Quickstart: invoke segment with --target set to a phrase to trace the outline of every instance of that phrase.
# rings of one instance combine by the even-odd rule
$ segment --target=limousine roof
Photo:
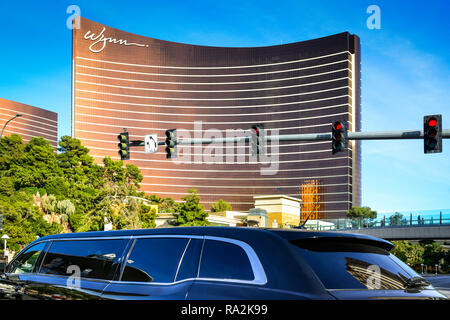
[[[180,227],[162,228],[146,229],[128,230],[106,231],[101,231],[77,233],[68,233],[52,235],[38,239],[38,241],[77,238],[116,237],[155,235],[204,235],[220,237],[228,237],[246,241],[250,240],[257,241],[263,237],[272,236],[278,236],[284,239],[289,240],[309,239],[318,238],[338,238],[352,240],[356,242],[368,242],[386,249],[391,250],[393,246],[390,242],[377,238],[365,235],[357,234],[342,233],[333,231],[316,231],[300,229],[286,229],[264,228],[228,227],[218,226],[214,227]]]

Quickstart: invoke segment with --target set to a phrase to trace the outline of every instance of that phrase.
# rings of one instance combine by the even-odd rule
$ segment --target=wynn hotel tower
[[[182,129],[193,138],[226,136],[226,132],[249,130],[253,124],[263,124],[267,134],[331,133],[331,122],[338,120],[348,120],[350,131],[360,131],[360,46],[358,37],[347,32],[307,41],[264,47],[209,47],[171,42],[141,36],[115,29],[80,17],[80,26],[73,29],[73,69],[72,136],[81,140],[98,163],[106,156],[119,160],[117,135],[126,128],[130,135],[130,140],[144,140],[144,135],[156,134],[161,142],[167,129]],[[144,153],[144,147],[132,147],[130,163],[138,165],[144,177],[141,187],[144,192],[180,200],[188,189],[195,188],[206,208],[219,199],[229,202],[235,210],[246,211],[254,206],[253,195],[286,195],[302,199],[302,215],[325,219],[344,217],[347,210],[360,204],[360,142],[350,141],[347,151],[333,155],[330,141],[282,141],[269,144],[267,155],[276,171],[269,174],[262,173],[270,164],[249,162],[250,145],[229,144],[213,148],[209,145],[179,148],[184,160],[191,151],[192,161],[167,160],[162,146],[155,154]],[[241,157],[238,150],[244,150],[245,157]]]

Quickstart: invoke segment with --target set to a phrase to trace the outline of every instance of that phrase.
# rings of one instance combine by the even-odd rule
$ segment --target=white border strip
[[[53,142],[57,147],[57,140],[56,136],[55,139],[49,139],[40,135],[32,135],[11,131],[8,129],[9,127],[8,125],[8,128],[6,128],[5,128],[3,137],[4,136],[6,136],[6,133],[9,133],[10,135],[15,134],[22,136],[27,136],[32,138],[37,137],[41,137],[47,140],[53,145]],[[24,139],[31,140],[27,138],[26,138]]]
[[[315,150],[303,151],[293,152],[275,153],[267,152],[268,157],[269,156],[274,156],[278,155],[279,156],[299,154],[308,154],[326,152],[330,152],[330,149],[326,149],[324,150]],[[86,147],[90,149],[117,152],[117,149],[101,148],[100,147],[86,146]],[[193,156],[203,156],[203,153],[198,154],[196,153],[187,153],[189,154],[185,154],[186,157],[186,155]],[[133,150],[132,152],[134,153],[143,154],[148,154],[144,151]],[[104,141],[102,141],[91,139],[82,139],[83,141],[87,141],[102,142]],[[155,155],[164,155],[167,153],[163,152],[156,152]],[[226,153],[221,153],[223,154],[217,155],[226,158]],[[117,144],[117,142],[106,141],[108,142],[106,143],[112,143]],[[217,148],[223,149],[223,146],[218,146]],[[244,154],[245,158],[249,156],[249,154]],[[242,148],[245,149],[250,149],[249,145],[248,147]],[[233,155],[233,157],[235,156],[239,156],[238,153],[237,155]],[[223,164],[227,164],[225,160]],[[352,148],[348,148],[349,151]],[[219,164],[221,163],[216,163]]]
[[[270,120],[264,120],[242,121],[233,122],[229,121],[212,122],[210,121],[202,121],[202,125],[212,125],[243,124],[254,124],[255,122],[262,123],[277,123],[282,122],[301,121],[312,120],[329,117],[345,115],[349,115],[349,112],[340,112],[342,113],[329,114],[320,116],[297,118],[286,119]],[[188,121],[170,121],[164,120],[142,119],[138,119],[119,117],[114,117],[98,115],[91,114],[75,113],[75,115],[105,119],[128,121],[138,122],[174,124],[190,124],[194,125],[195,121],[194,122]],[[268,130],[274,130],[273,128]]]
[[[78,64],[77,63],[76,67],[110,72],[114,72],[130,74],[144,75],[149,76],[169,77],[190,78],[188,77],[197,78],[218,78],[235,77],[256,76],[274,74],[279,74],[289,72],[294,72],[311,69],[325,67],[341,63],[349,63],[348,59],[344,59],[346,60],[342,60],[330,63],[323,64],[300,68],[281,70],[262,72],[249,73],[233,74],[201,74],[197,75],[187,74],[169,74],[157,73],[141,72],[125,70],[104,68],[100,67],[96,67]]]
[[[91,90],[80,89],[76,89],[77,92],[82,92],[94,94],[99,95],[99,94],[131,98],[147,99],[164,100],[177,100],[186,101],[184,100],[193,101],[228,101],[257,100],[269,99],[289,97],[307,95],[340,90],[345,89],[350,89],[349,85],[346,86],[309,92],[304,92],[292,94],[273,96],[244,97],[236,98],[237,97],[229,98],[216,98],[212,99],[204,98],[186,98],[164,97],[138,96],[134,95],[120,94],[108,92],[102,92]]]
[[[57,131],[57,126],[50,124],[44,123],[43,121],[39,121],[31,119],[27,117],[22,117],[24,116],[17,118],[16,117],[15,122],[17,122],[25,124],[25,123],[23,120],[29,121],[35,123],[36,123],[50,127],[52,127],[56,129]],[[9,120],[11,116],[15,116],[10,114],[0,112],[0,115],[3,115],[8,117]],[[51,129],[44,128],[42,127],[38,127],[46,130],[53,130]],[[26,125],[33,126],[29,124],[28,124]],[[2,110],[1,107],[0,110]],[[4,118],[3,120],[5,120]]]
[[[319,127],[330,126],[330,123],[326,123],[324,124],[315,125],[307,126],[292,127],[278,128],[271,128],[266,130],[280,130],[278,131],[296,129],[314,128]],[[115,125],[103,124],[94,122],[80,121],[78,119],[77,123],[80,124],[82,123],[85,124],[97,126],[102,126],[110,128],[120,128],[121,130],[125,127],[122,125]],[[127,129],[131,129],[146,130],[148,133],[148,130],[164,131],[168,129],[161,128],[139,127],[127,126]],[[205,132],[208,130],[198,130],[179,128],[179,130],[184,129],[184,130],[188,130],[190,132]],[[84,132],[88,132],[85,129]]]
[[[312,177],[308,176],[292,177],[280,177],[280,176],[272,178],[256,178],[252,177],[240,178],[232,178],[214,177],[214,181],[247,181],[251,180],[254,181],[263,181],[280,180],[278,181],[291,180],[313,179],[328,178],[342,176],[350,176],[345,174],[343,175],[322,176]],[[164,176],[144,175],[144,178],[156,179],[160,179],[191,180],[211,180],[211,177],[192,177],[172,176],[170,177]],[[333,185],[326,185],[328,186],[349,185],[347,184],[335,184]],[[291,185],[289,186],[280,186],[283,187],[295,187]],[[222,173],[218,169],[215,173]],[[316,171],[318,169],[311,169],[312,171]],[[326,186],[321,184],[320,186]],[[344,167],[343,169],[348,169]],[[166,183],[162,185],[167,185]],[[269,187],[274,187],[273,185]],[[275,187],[280,187],[279,185]],[[296,186],[297,188],[300,186]]]
[[[152,183],[140,183],[140,185],[155,186],[171,187],[190,188],[210,188],[233,189],[251,189],[253,188],[258,189],[262,189],[293,188],[297,189],[300,187],[296,185],[280,186],[276,185],[264,186],[256,186],[252,185],[246,186],[239,185],[241,186],[229,185],[231,186],[225,185],[220,186],[214,185],[182,185],[170,184],[158,183],[160,184]],[[351,176],[345,175],[334,175],[336,176],[320,177],[321,178],[328,178],[345,177],[349,178]],[[350,192],[341,192],[339,193],[320,193],[323,194],[346,194]],[[310,179],[314,179],[314,177],[306,177],[302,178],[297,179],[299,180]],[[284,180],[283,178],[279,178],[279,180]]]
[[[213,114],[191,114],[183,113],[182,116],[205,117],[224,117],[231,116],[229,117],[242,116],[249,116],[266,115],[283,114],[290,113],[313,112],[319,110],[335,108],[342,107],[346,107],[348,109],[349,103],[344,103],[346,104],[341,104],[322,107],[313,108],[298,110],[293,110],[273,112],[259,113],[241,113],[219,114],[215,113]],[[179,116],[179,114],[157,112],[139,111],[119,109],[113,109],[101,107],[91,106],[76,104],[75,106],[78,108],[84,108],[96,110],[116,112],[124,113],[128,114],[130,113],[152,115],[160,115],[175,116]]]
[[[43,135],[52,137],[53,138],[57,139],[57,134],[56,132],[53,134],[46,133],[39,131],[31,129],[29,129],[26,127],[20,127],[13,125],[9,125],[5,128],[5,132],[8,131],[9,128],[13,128],[17,130],[21,130],[26,131],[29,133],[34,133],[39,134],[39,136]],[[18,132],[17,134],[19,134]]]
[[[37,118],[43,119],[51,122],[56,123],[56,125],[48,124],[45,125],[53,126],[57,128],[57,123],[58,125],[57,119],[56,121],[48,118],[37,116],[33,114],[23,112],[19,110],[14,110],[6,108],[0,106],[0,110],[4,110],[11,111],[15,114],[10,115],[13,116],[18,113],[23,114],[21,115],[26,115]],[[47,111],[50,112],[52,111]]]
[[[216,193],[218,194],[204,193],[198,193],[199,196],[206,196],[219,197],[219,198],[224,196],[233,197],[249,197],[258,196],[258,194],[241,194],[243,193],[232,194]],[[162,194],[167,195],[181,195],[185,196],[187,192],[173,192],[153,191],[143,190],[147,193],[150,194],[154,194],[158,195]],[[342,201],[338,201],[320,202],[304,202],[307,203],[350,203],[350,201],[346,200]],[[290,194],[282,194],[288,196],[299,197],[299,193],[292,193]],[[321,193],[324,195],[327,193]],[[201,201],[201,203],[206,203],[202,201]],[[213,203],[215,202],[211,202],[209,203]]]
[[[310,159],[298,160],[277,161],[265,162],[261,162],[254,164],[250,164],[243,162],[244,163],[239,162],[229,163],[218,164],[214,162],[207,162],[203,161],[200,163],[192,163],[195,165],[225,165],[229,166],[234,165],[240,165],[244,164],[253,165],[268,165],[276,163],[292,163],[320,161],[336,161],[342,159],[347,160],[352,158],[348,156],[343,156],[345,157],[323,158]],[[160,162],[158,163],[165,162],[160,159],[133,159],[133,163],[138,162]],[[108,155],[91,155],[92,157],[99,158],[103,158]],[[120,157],[116,156],[109,156],[114,160],[120,160]],[[89,149],[95,149],[94,147]],[[175,160],[172,161],[175,163]]]
[[[343,51],[335,53],[321,56],[302,59],[282,62],[255,65],[237,66],[208,67],[192,67],[184,66],[186,67],[173,66],[169,66],[157,65],[159,66],[151,65],[137,64],[117,62],[105,60],[88,58],[77,56],[76,59],[86,60],[90,61],[106,63],[138,67],[159,68],[184,69],[229,69],[244,68],[261,67],[265,67],[278,65],[282,65],[292,63],[296,63],[305,61],[309,61],[334,56],[347,53],[347,55],[351,53],[348,51]]]
[[[57,128],[55,128],[56,130],[52,129],[48,129],[43,127],[36,126],[31,124],[28,124],[23,121],[19,121],[22,120],[21,118],[19,118],[14,121],[15,124],[19,124],[23,125],[27,127],[31,127],[35,128],[40,129],[54,133],[55,133],[56,136],[57,134]],[[22,119],[25,120],[32,121],[34,122],[38,122],[28,119],[24,118]],[[10,119],[0,118],[0,120],[4,120],[7,121]],[[0,113],[0,115],[8,115],[6,114]]]
[[[127,102],[114,101],[97,99],[81,97],[76,97],[76,99],[92,101],[118,104],[139,106],[154,107],[166,108],[193,109],[212,109],[210,108],[218,109],[222,108],[229,109],[255,108],[264,107],[270,107],[290,105],[301,104],[322,101],[342,98],[346,98],[348,99],[352,97],[348,94],[344,94],[346,95],[334,96],[325,98],[309,100],[289,102],[284,103],[270,104],[243,105],[225,106],[180,106],[162,105],[146,104]]]
[[[266,88],[259,88],[232,90],[184,90],[162,89],[152,88],[136,87],[122,86],[95,82],[81,81],[82,80],[75,81],[78,83],[97,86],[102,86],[122,89],[152,91],[162,92],[185,93],[195,92],[200,93],[221,93],[242,92],[261,91],[276,90],[294,88],[309,86],[345,80],[351,81],[350,77],[342,77],[334,79],[308,83],[292,85],[288,86],[272,87]]]
[[[148,80],[138,79],[122,78],[106,76],[102,75],[85,73],[81,72],[77,72],[77,76],[81,75],[82,76],[94,77],[106,79],[123,81],[138,82],[147,83],[164,84],[187,85],[206,85],[210,86],[215,85],[235,85],[259,83],[289,81],[306,78],[313,77],[319,77],[323,75],[346,71],[348,72],[350,70],[347,68],[340,69],[326,72],[325,72],[299,76],[294,77],[273,79],[261,80],[248,81],[226,82],[180,82],[164,81]]]

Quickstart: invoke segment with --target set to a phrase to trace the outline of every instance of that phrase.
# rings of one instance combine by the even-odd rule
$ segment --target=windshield
[[[335,290],[342,289],[394,290],[403,290],[408,288],[408,280],[419,276],[414,271],[391,254],[386,250],[369,243],[355,243],[348,239],[322,239],[304,239],[291,241],[300,253],[309,264],[327,289]]]

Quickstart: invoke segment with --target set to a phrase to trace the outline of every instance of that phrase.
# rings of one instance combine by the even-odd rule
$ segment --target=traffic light
[[[254,124],[256,125],[252,125],[251,132],[250,147],[251,145],[251,154],[252,156],[263,155],[265,154],[265,145],[264,128],[263,124]]]
[[[438,153],[442,152],[442,115],[429,115],[424,117],[424,153]]]
[[[332,154],[333,154],[346,151],[346,150],[348,146],[346,121],[342,120],[343,121],[334,121],[332,124]]]
[[[171,130],[166,130],[165,134],[166,136],[166,141],[165,139],[166,146],[165,151],[166,149],[166,158],[176,158],[177,156],[177,138],[176,129],[169,129]]]
[[[129,136],[128,132],[123,132],[118,135],[119,145],[118,143],[119,151],[120,152],[118,152],[121,158],[121,160],[126,160],[130,159],[130,150],[129,152],[130,146]]]

